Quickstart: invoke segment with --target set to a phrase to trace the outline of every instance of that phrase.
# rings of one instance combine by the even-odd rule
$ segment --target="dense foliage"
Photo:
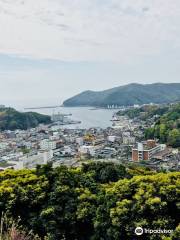
[[[79,94],[67,100],[62,103],[66,106],[85,106],[106,107],[109,105],[128,106],[132,106],[135,104],[140,104],[138,105],[153,103],[168,103],[175,102],[180,100],[180,83],[165,84],[161,83],[149,84],[137,84],[133,83],[135,84],[130,84],[102,91],[97,92],[93,91],[86,91]]]
[[[142,120],[146,120],[150,118],[151,118],[156,115],[160,116],[167,112],[168,108],[169,109],[168,105],[163,105],[159,107],[158,105],[145,105],[143,106],[138,108],[134,108],[128,109],[124,111],[119,111],[118,114],[119,115],[127,116],[132,119],[137,118],[141,119]]]
[[[37,125],[42,123],[47,124],[51,122],[50,116],[48,116],[33,112],[27,112],[25,113],[19,112],[12,108],[3,108],[1,109],[0,110],[0,130],[17,130],[15,129],[27,130],[25,129],[36,127]]]
[[[138,226],[154,229],[177,229],[170,236],[166,235],[148,234],[139,239],[147,239],[159,240],[157,239],[176,240],[179,236],[179,209],[180,173],[176,172],[168,173],[159,173],[141,168],[126,168],[121,165],[117,165],[110,163],[92,163],[78,168],[68,168],[63,166],[52,169],[51,165],[40,166],[35,170],[19,170],[21,171],[7,170],[0,173],[0,212],[4,211],[7,215],[16,219],[20,216],[23,224],[26,228],[31,229],[43,239],[54,240],[59,240],[63,239],[72,240],[129,240],[136,239],[134,229]]]
[[[161,116],[155,124],[155,126],[151,128],[147,129],[145,134],[146,136],[146,138],[158,138],[162,143],[166,143],[171,146],[176,147],[180,147],[180,104],[177,104],[170,107],[169,108],[166,112],[166,113]]]

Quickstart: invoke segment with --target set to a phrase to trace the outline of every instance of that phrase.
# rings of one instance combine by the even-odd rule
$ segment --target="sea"
[[[62,128],[81,129],[86,129],[95,127],[98,128],[98,127],[103,128],[111,127],[112,125],[112,116],[119,110],[115,109],[105,109],[86,107],[60,107],[56,108],[45,108],[32,110],[39,113],[44,114],[50,115],[59,113],[64,114],[71,114],[73,115],[69,116],[68,117],[73,120],[80,121],[82,122],[79,124],[74,124],[66,125],[62,126]]]

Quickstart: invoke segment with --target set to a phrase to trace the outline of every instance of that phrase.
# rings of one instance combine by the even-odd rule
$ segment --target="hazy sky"
[[[180,72],[180,0],[0,0],[0,84],[1,88],[0,103],[9,105],[22,106],[56,104],[73,95],[87,89],[100,90],[133,82],[145,83],[160,82],[179,82]]]

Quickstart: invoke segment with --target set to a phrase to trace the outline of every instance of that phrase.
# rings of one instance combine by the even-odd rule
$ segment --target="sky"
[[[21,107],[52,105],[60,104],[66,99],[85,90],[101,90],[136,82],[140,83],[169,82],[179,82],[180,70],[180,0],[174,0],[0,0],[0,84],[1,88],[0,103],[10,106]]]

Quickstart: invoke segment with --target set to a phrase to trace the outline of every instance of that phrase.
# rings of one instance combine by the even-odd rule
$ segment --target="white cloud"
[[[139,57],[148,55],[155,56],[172,48],[179,50],[179,45],[180,29],[179,25],[180,21],[180,0],[112,0],[65,0],[0,0],[0,53],[25,55],[38,58],[48,58],[72,61],[84,60],[89,61],[125,61],[129,62]]]

